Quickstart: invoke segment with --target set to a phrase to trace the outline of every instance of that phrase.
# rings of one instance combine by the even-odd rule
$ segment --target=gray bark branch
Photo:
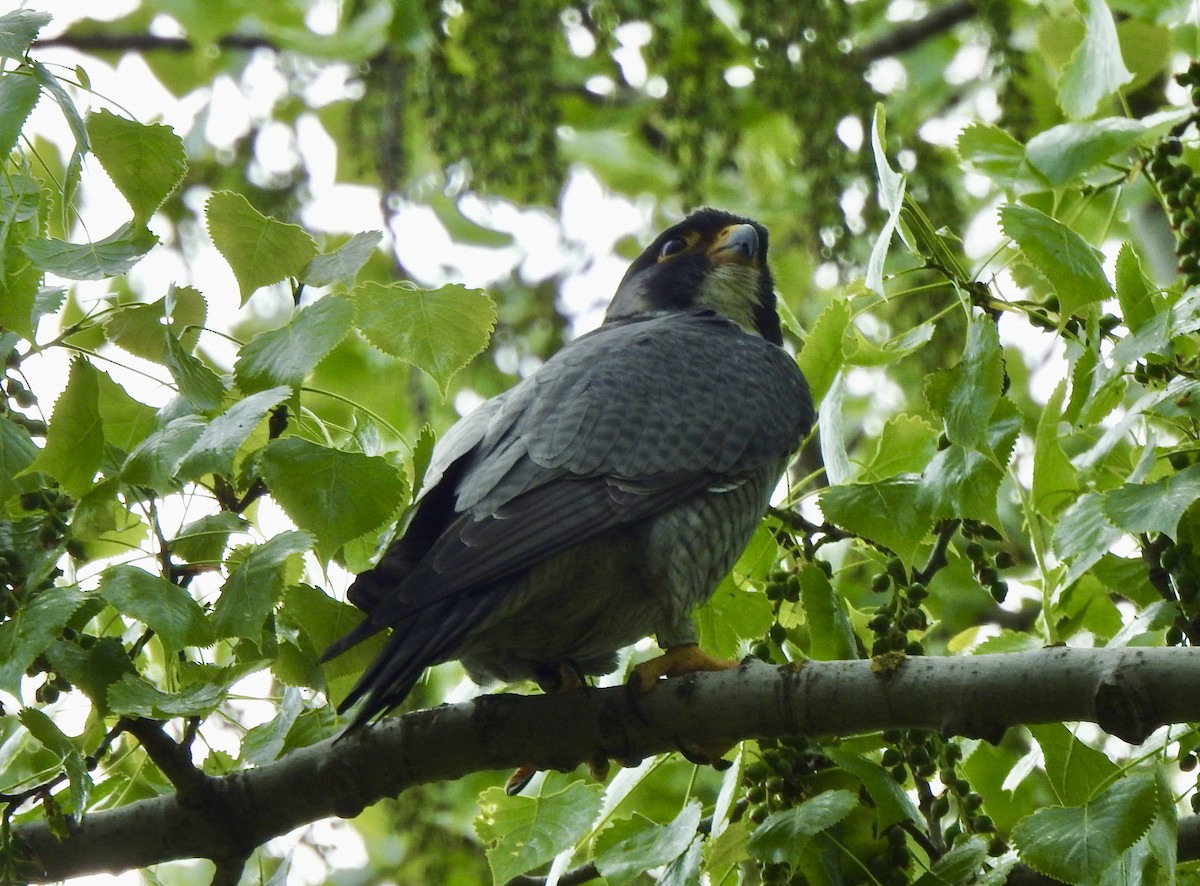
[[[841,736],[895,728],[927,728],[965,736],[998,739],[1005,728],[1020,724],[1089,721],[1134,744],[1164,724],[1200,721],[1200,655],[1194,649],[1132,648],[1102,649],[1056,648],[1024,653],[948,658],[935,657],[877,661],[818,662],[775,668],[752,660],[735,670],[670,679],[632,705],[625,688],[595,689],[548,696],[495,695],[391,718],[344,741],[326,740],[296,751],[271,764],[211,780],[197,794],[149,799],[87,816],[66,841],[58,842],[43,823],[20,825],[13,832],[39,859],[42,881],[137,868],[177,858],[233,859],[300,825],[329,816],[353,817],[367,806],[420,784],[455,779],[472,772],[525,765],[566,770],[599,756],[632,760],[689,746],[732,744],[742,739],[783,735]]]

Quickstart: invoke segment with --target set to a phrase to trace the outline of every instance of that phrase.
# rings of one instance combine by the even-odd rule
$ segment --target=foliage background
[[[999,654],[1053,645],[1190,647],[1198,637],[1196,352],[1200,241],[1194,87],[1196,5],[1168,0],[860,2],[284,2],[145,0],[102,20],[35,4],[0,18],[0,147],[8,158],[0,185],[0,304],[7,404],[0,426],[0,644],[2,875],[19,882],[29,871],[11,828],[42,818],[55,824],[175,789],[129,718],[160,720],[207,776],[263,765],[337,731],[331,708],[370,651],[318,668],[315,657],[354,615],[334,599],[369,561],[415,491],[432,438],[481,397],[498,393],[598,317],[624,265],[656,229],[703,201],[764,221],[793,346],[822,403],[820,434],[799,457],[785,497],[699,620],[710,651],[788,661],[894,654]],[[254,855],[244,877],[278,882],[500,882],[554,864],[613,882],[886,882],[994,882],[1033,869],[1070,882],[1191,882],[1198,873],[1174,857],[1174,816],[1195,802],[1196,735],[1188,725],[1159,729],[1136,747],[1075,723],[1013,730],[989,742],[916,732],[745,744],[725,775],[670,755],[595,785],[579,774],[548,776],[531,797],[504,798],[494,772],[412,790],[342,825],[320,824]],[[420,708],[470,692],[453,665],[435,670],[409,703]],[[150,883],[208,882],[212,866],[173,864],[140,874]]]

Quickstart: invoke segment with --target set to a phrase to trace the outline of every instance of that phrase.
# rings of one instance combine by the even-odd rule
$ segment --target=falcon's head
[[[782,343],[772,276],[767,264],[768,233],[764,227],[753,220],[712,208],[701,208],[661,234],[629,267],[607,312],[605,322],[652,313],[710,308],[748,331],[776,344]]]

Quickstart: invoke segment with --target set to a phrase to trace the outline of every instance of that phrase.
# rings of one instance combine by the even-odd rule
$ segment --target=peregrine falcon
[[[348,596],[368,617],[326,651],[323,661],[390,627],[388,643],[341,704],[342,712],[362,700],[349,728],[353,730],[402,703],[428,665],[458,659],[475,681],[532,679],[549,692],[579,685],[582,677],[613,671],[619,649],[654,634],[665,655],[636,667],[635,678],[648,687],[660,677],[728,666],[699,652],[691,612],[709,598],[747,544],[786,465],[815,420],[811,395],[794,359],[784,350],[762,224],[706,207],[665,231],[629,267],[599,328],[572,341],[516,386],[478,406],[438,440],[412,517],[374,568],[356,577]]]

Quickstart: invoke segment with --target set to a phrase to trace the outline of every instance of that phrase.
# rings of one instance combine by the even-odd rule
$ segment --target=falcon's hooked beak
[[[749,224],[741,223],[728,226],[719,232],[707,250],[708,255],[714,264],[734,263],[757,268],[759,264],[759,239],[755,228]]]

